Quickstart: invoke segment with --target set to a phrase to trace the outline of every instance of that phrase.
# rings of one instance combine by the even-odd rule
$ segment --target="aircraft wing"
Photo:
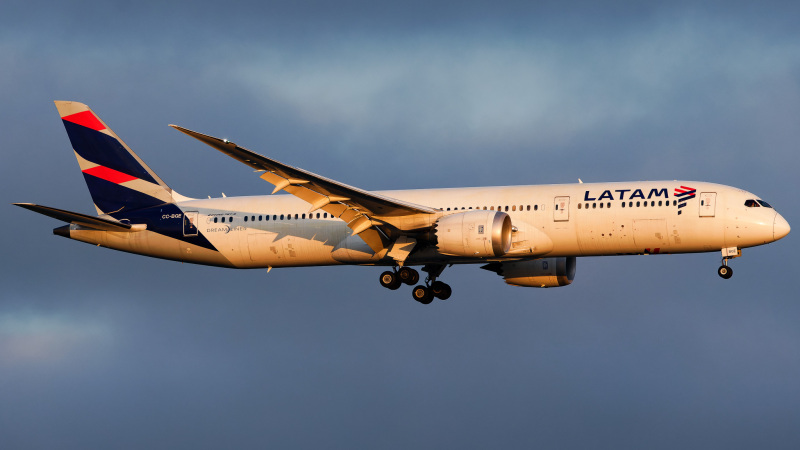
[[[412,215],[437,213],[437,209],[376,194],[329,179],[302,169],[291,166],[251,151],[226,140],[199,133],[176,125],[169,125],[174,128],[211,146],[225,154],[263,173],[260,177],[275,186],[273,193],[283,190],[308,202],[311,206],[310,212],[321,209],[345,221],[355,234],[359,234],[375,253],[387,247],[386,233],[380,229],[381,219],[375,220],[376,216],[391,222],[392,218]]]
[[[127,232],[134,231],[140,231],[137,227],[113,220],[59,209],[30,203],[14,203],[14,205],[69,223],[76,224],[84,227],[107,231]]]

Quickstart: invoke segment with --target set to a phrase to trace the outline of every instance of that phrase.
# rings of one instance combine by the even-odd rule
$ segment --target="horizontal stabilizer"
[[[15,203],[13,204],[35,212],[69,223],[75,224],[84,227],[107,231],[127,232],[134,231],[140,231],[144,225],[132,225],[112,220],[54,208],[30,203]]]

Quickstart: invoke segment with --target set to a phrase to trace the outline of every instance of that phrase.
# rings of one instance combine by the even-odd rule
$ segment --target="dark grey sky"
[[[88,213],[94,211],[52,99],[87,102],[172,187],[187,196],[259,194],[272,190],[247,168],[165,126],[170,122],[224,137],[278,159],[366,189],[408,188],[685,178],[747,188],[774,204],[792,225],[799,226],[800,35],[796,2],[670,2],[662,7],[635,2],[511,2],[489,6],[482,2],[169,2],[4,2],[0,8],[0,131],[3,135],[0,192],[3,219],[0,315],[0,447],[5,448],[647,448],[799,448],[800,433],[800,311],[793,277],[799,270],[795,232],[776,244],[743,251],[730,281],[718,279],[718,254],[580,259],[573,286],[544,290],[507,287],[498,276],[474,267],[451,267],[443,276],[454,288],[454,298],[425,307],[414,302],[407,291],[390,292],[378,286],[379,269],[354,267],[243,271],[191,266],[119,253],[52,236],[56,221],[8,205],[25,200]]]

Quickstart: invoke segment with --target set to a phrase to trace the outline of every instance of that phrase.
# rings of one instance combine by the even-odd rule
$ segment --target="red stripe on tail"
[[[106,127],[92,112],[87,110],[82,112],[77,113],[61,118],[64,120],[98,131],[106,129]]]
[[[138,178],[112,169],[102,166],[97,166],[92,168],[84,170],[83,173],[84,173],[97,177],[116,184],[119,184],[137,179]]]

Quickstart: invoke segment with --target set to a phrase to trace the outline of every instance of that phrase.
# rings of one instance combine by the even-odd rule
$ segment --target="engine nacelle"
[[[510,249],[512,237],[512,227],[509,215],[503,212],[488,210],[475,210],[466,212],[449,215],[438,220],[435,226],[435,233],[439,252],[446,255],[469,257],[496,257],[504,255]]]
[[[510,285],[526,287],[556,287],[570,285],[574,279],[576,268],[576,257],[559,257],[557,258],[546,258],[534,260],[493,263],[482,268],[494,271],[503,277],[506,283]]]

